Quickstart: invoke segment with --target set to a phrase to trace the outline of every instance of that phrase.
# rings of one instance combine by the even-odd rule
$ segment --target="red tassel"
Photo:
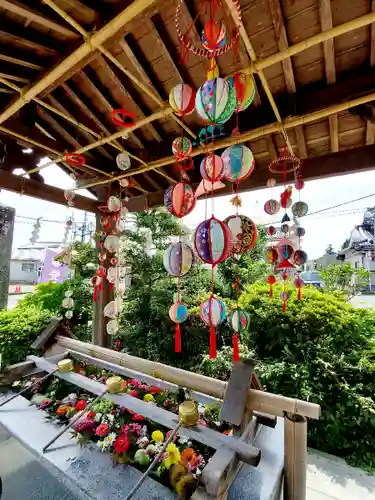
[[[272,297],[273,297],[273,288],[270,284],[269,292],[269,296]]]
[[[175,352],[181,352],[181,335],[180,324],[178,323],[176,324],[175,335]]]
[[[215,327],[211,327],[210,330],[210,356],[209,354],[210,359],[215,359],[216,357],[216,332]]]
[[[239,346],[238,333],[235,333],[233,336],[232,340],[233,342],[233,356],[232,361],[234,362],[238,362],[240,361],[239,350]]]
[[[282,307],[282,312],[285,313],[286,311],[286,300],[283,300]]]
[[[301,287],[299,287],[298,290],[298,300],[301,300]]]

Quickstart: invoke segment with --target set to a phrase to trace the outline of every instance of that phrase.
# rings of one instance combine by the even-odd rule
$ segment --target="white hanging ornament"
[[[75,196],[75,191],[71,190],[65,190],[64,192],[64,196],[67,201],[70,202],[72,201]]]
[[[118,198],[114,196],[110,196],[107,202],[107,206],[109,211],[112,212],[116,212],[120,211],[121,207],[121,200]]]
[[[70,297],[65,297],[62,302],[62,307],[66,309],[72,309],[74,306],[74,300]]]
[[[119,325],[117,320],[115,319],[111,319],[107,324],[106,330],[107,330],[108,335],[114,335],[118,332],[119,328]]]
[[[126,178],[122,178],[124,179],[120,179],[119,182],[120,186],[123,187],[128,187],[129,185],[129,180]]]
[[[116,302],[114,301],[110,301],[104,308],[103,312],[104,316],[109,318],[114,319],[117,317],[119,310],[118,312],[118,307]]]
[[[72,297],[73,295],[73,291],[71,290],[69,290],[65,292],[65,297],[68,298]]]
[[[65,317],[68,319],[72,319],[73,315],[73,311],[71,310],[67,310],[65,313]]]
[[[113,253],[115,253],[119,250],[120,240],[118,236],[114,235],[108,235],[105,240],[104,243],[104,247],[109,251]]]
[[[119,154],[118,154],[116,158],[116,162],[117,166],[120,170],[125,171],[129,169],[131,164],[131,160],[128,154],[129,153],[123,152]]]
[[[115,284],[118,278],[118,269],[115,267],[109,267],[107,271],[107,279],[109,283],[114,284]]]

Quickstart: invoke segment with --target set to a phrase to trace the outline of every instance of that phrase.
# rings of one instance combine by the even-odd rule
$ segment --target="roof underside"
[[[191,54],[186,62],[181,62],[175,23],[176,1],[136,0],[29,0],[24,3],[13,0],[0,0],[0,139],[7,145],[0,177],[0,186],[38,196],[38,188],[45,193],[39,172],[32,173],[30,182],[16,180],[8,172],[19,166],[32,171],[41,157],[59,158],[67,151],[72,152],[120,131],[111,120],[111,111],[124,106],[136,115],[137,127],[125,137],[118,137],[85,152],[86,166],[75,170],[80,183],[91,186],[100,199],[105,199],[107,186],[112,177],[120,174],[116,166],[116,156],[123,148],[132,154],[131,188],[127,188],[130,209],[140,209],[161,203],[164,190],[181,176],[171,155],[171,141],[181,133],[181,126],[168,107],[168,94],[174,86],[183,81],[197,89],[206,80],[207,62]],[[238,55],[230,51],[216,60],[222,77],[241,69],[253,73],[257,90],[254,104],[239,116],[240,142],[249,146],[255,155],[256,168],[253,175],[242,184],[243,189],[263,188],[268,177],[268,163],[283,151],[285,141],[284,126],[291,148],[302,160],[302,177],[313,178],[371,168],[375,150],[372,99],[375,86],[375,34],[371,7],[375,2],[362,0],[241,0],[243,27]],[[328,30],[367,15],[361,26],[331,37],[287,58],[269,59],[274,55]],[[198,34],[207,20],[201,0],[185,0],[180,22],[186,27],[192,25],[190,35],[199,45]],[[194,113],[183,118],[184,134],[194,140],[202,128],[198,115]],[[237,121],[234,116],[224,127],[223,138],[217,141],[218,148],[229,144]],[[194,158],[196,168],[188,172],[192,184],[198,185],[202,150],[197,149]],[[64,202],[63,197],[54,191],[47,192],[56,201]],[[230,13],[226,6],[223,13],[226,24],[231,23]],[[30,155],[22,154],[21,148],[31,146],[35,151]],[[124,15],[125,23],[114,25],[117,15]],[[82,208],[93,209],[93,202],[82,202]],[[336,110],[310,114],[340,104]],[[113,192],[120,190],[118,182],[113,182]],[[232,0],[221,0],[224,6],[232,4]],[[69,166],[60,160],[61,167],[68,171]]]

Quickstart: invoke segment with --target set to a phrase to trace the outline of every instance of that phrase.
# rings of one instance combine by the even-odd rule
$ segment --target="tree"
[[[369,282],[370,275],[369,271],[362,267],[356,269],[352,267],[350,263],[343,264],[334,264],[329,266],[325,269],[322,269],[320,272],[324,282],[324,289],[331,292],[338,291],[343,293],[348,296],[352,296],[358,293],[359,289]]]
[[[335,253],[332,244],[330,244],[326,247],[325,252],[325,254],[330,255],[334,254]]]
[[[347,248],[349,247],[350,239],[351,238],[346,238],[342,244],[341,247],[342,250]]]

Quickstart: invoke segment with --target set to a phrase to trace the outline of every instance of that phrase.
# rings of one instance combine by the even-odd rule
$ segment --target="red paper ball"
[[[193,189],[190,185],[184,181],[181,181],[174,185],[175,186],[170,186],[165,193],[164,198],[164,203],[169,212],[176,217],[181,218],[185,216],[191,212],[195,208],[196,200]]]
[[[257,232],[255,223],[247,216],[239,215],[233,215],[226,218],[224,222],[229,228],[233,236],[233,253],[240,254],[245,252],[254,246],[256,242],[257,238]]]
[[[270,275],[267,280],[268,284],[270,285],[274,285],[276,282],[276,277],[274,275]]]
[[[212,154],[208,154],[202,161],[200,167],[200,171],[202,178],[208,181],[213,182],[220,180],[224,174],[224,164],[220,156]]]
[[[269,226],[267,229],[267,234],[271,236],[275,234],[277,230],[276,229],[274,226]]]
[[[201,260],[208,264],[215,265],[225,260],[231,253],[233,245],[233,237],[231,231],[225,223],[212,216],[210,219],[206,220],[199,224],[195,232],[194,238],[195,248],[197,253]]]
[[[295,188],[298,190],[302,190],[304,187],[304,183],[303,179],[297,179],[296,183],[295,184]]]
[[[270,264],[274,264],[277,262],[278,258],[278,253],[276,249],[276,248],[271,247],[267,249],[266,256],[266,261]]]

